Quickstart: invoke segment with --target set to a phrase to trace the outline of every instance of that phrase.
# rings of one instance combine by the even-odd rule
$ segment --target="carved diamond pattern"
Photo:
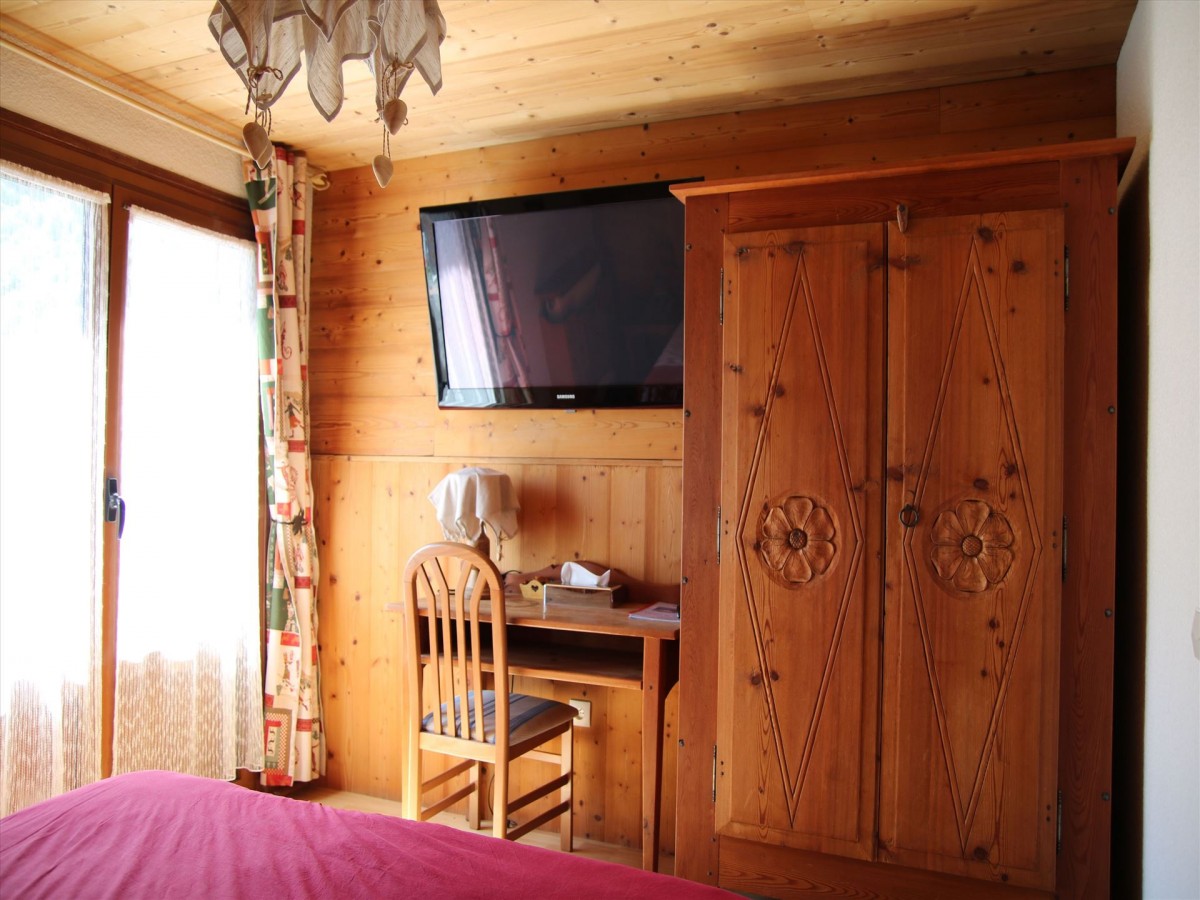
[[[770,673],[761,679],[774,749],[793,826],[833,675],[850,600],[862,560],[864,537],[859,511],[855,501],[843,433],[830,381],[821,329],[802,252],[795,255],[796,271],[778,339],[753,456],[745,478],[738,516],[735,547],[760,673]],[[764,469],[764,459],[789,460],[795,450],[771,446],[773,428],[794,414],[779,386],[784,373],[810,386],[825,403],[818,429],[824,432],[803,449],[814,458],[837,458],[841,480],[831,485],[769,484]],[[772,618],[803,614],[812,608],[808,598],[827,603],[832,596],[837,604],[823,647],[810,648],[820,670],[812,694],[800,697],[795,678],[789,683],[787,704],[777,700],[775,682],[783,663],[773,658],[775,645],[770,635]],[[764,545],[784,523],[790,526],[778,545]],[[789,520],[803,515],[809,528]],[[822,499],[822,487],[837,494]],[[799,741],[784,736],[802,734]],[[787,659],[792,671],[798,665]]]
[[[1012,399],[977,247],[972,243],[920,474],[915,489],[918,506],[941,510],[932,525],[927,552],[918,554],[913,545],[918,528],[904,529],[903,546],[906,572],[912,588],[937,724],[964,855],[1001,725],[1005,695],[1015,660],[1043,544],[1032,504],[1024,457],[1012,411]],[[1003,435],[1005,464],[1019,479],[1019,493],[1004,514],[973,496],[925,496],[930,488],[931,461],[937,458],[941,424],[948,409],[961,412],[966,406],[956,392],[965,390],[967,363],[960,360],[967,344],[991,364],[990,381]],[[957,603],[983,603],[1001,585],[1020,595],[1014,613],[1007,617],[1006,652],[998,675],[971,688],[976,693],[950,695],[939,677],[935,638],[939,613],[950,596]],[[990,710],[985,728],[979,733],[953,732],[950,725],[955,709],[974,704]],[[993,422],[972,420],[972,426],[991,427]],[[1013,533],[1026,536],[1022,545]],[[954,683],[949,672],[945,684]]]

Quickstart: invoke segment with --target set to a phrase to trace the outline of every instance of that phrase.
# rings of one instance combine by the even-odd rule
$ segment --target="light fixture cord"
[[[410,70],[414,68],[414,63],[393,59],[389,62],[384,74],[384,93],[386,99],[398,99],[400,95],[400,71],[405,70]]]

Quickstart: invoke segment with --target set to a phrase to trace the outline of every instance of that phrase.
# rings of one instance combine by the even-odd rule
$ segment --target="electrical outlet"
[[[577,709],[577,713],[575,719],[575,727],[582,728],[591,728],[591,701],[580,699],[570,699],[569,704]]]

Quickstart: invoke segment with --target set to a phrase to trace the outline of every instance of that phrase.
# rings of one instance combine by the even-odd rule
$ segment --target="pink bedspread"
[[[0,893],[6,898],[252,898],[291,897],[487,898],[713,898],[733,895],[691,882],[431,824],[335,809],[252,791],[222,782],[163,772],[139,772],[105,780],[36,805],[0,820]]]

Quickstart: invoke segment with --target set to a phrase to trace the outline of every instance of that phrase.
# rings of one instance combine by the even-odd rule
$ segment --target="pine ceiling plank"
[[[1075,71],[1048,74],[1036,80],[1022,79],[1007,82],[968,86],[956,85],[942,89],[941,130],[945,133],[1064,120],[1067,109],[1076,117],[1091,117],[1109,115],[1116,107],[1116,74],[1114,66],[1103,66],[1084,72]]]
[[[3,6],[4,17],[16,19],[28,28],[38,31],[62,43],[87,52],[108,41],[135,37],[145,31],[171,25],[182,25],[186,34],[191,31],[191,23],[207,18],[214,4],[211,0],[59,0],[15,4],[6,1]]]
[[[390,141],[395,159],[597,129],[912,90],[1114,63],[1135,5],[1133,0],[603,0],[439,0],[449,28],[442,51],[445,86],[435,98],[417,77],[405,89],[410,124]],[[5,0],[0,7],[0,36],[39,50],[49,61],[235,140],[246,120],[244,86],[222,59],[206,24],[214,0]],[[307,150],[313,163],[332,169],[365,164],[383,147],[371,75],[359,60],[343,66],[346,99],[338,118],[327,124],[311,106],[302,71],[273,109],[273,138]],[[969,122],[970,110],[960,110],[960,121]]]

